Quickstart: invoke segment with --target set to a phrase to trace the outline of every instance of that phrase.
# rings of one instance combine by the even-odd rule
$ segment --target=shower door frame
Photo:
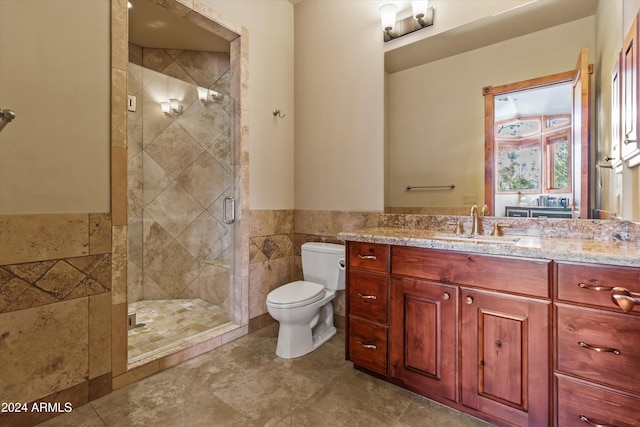
[[[245,28],[224,18],[210,7],[200,3],[187,6],[188,0],[150,0],[155,3],[230,42],[230,95],[235,101],[233,124],[233,187],[235,203],[235,221],[232,226],[233,254],[231,267],[232,309],[232,321],[237,327],[227,328],[222,334],[194,344],[188,348],[180,347],[173,353],[132,369],[128,368],[127,341],[127,235],[128,230],[127,197],[127,102],[128,32],[128,12],[126,0],[111,0],[112,66],[111,70],[112,108],[111,164],[112,186],[111,192],[112,240],[112,333],[111,342],[112,388],[119,388],[205,352],[248,333],[249,316],[248,311],[249,208],[248,204],[249,196],[248,180],[249,172],[247,107],[248,73],[248,33]]]

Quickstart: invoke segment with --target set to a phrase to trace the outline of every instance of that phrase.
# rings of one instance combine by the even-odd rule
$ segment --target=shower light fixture
[[[412,15],[408,17],[396,21],[398,6],[394,3],[387,3],[381,6],[380,11],[381,18],[384,35],[384,41],[386,42],[429,26],[433,25],[434,17],[434,8],[428,6],[428,1],[412,1]]]
[[[175,99],[171,99],[169,100],[171,112],[177,114],[182,113],[182,105],[181,105],[179,100]]]
[[[169,102],[160,102],[161,110],[164,115],[169,115],[171,108],[171,106]]]
[[[210,100],[214,99],[219,99],[221,98],[221,94],[215,91],[205,88],[201,87],[197,87],[198,97],[201,102],[204,103],[208,102]]]
[[[177,114],[181,114],[183,109],[183,108],[178,99],[169,99],[169,101],[167,102],[160,102],[161,110],[164,115],[170,115],[170,113]]]

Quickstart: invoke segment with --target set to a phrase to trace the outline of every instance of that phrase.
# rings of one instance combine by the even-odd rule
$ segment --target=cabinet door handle
[[[614,287],[611,291],[611,297],[612,301],[616,304],[625,312],[631,312],[634,308],[636,304],[640,304],[640,293],[634,293],[625,288],[619,287]]]
[[[616,355],[620,355],[621,353],[620,351],[614,348],[603,347],[599,347],[588,344],[584,342],[581,341],[577,344],[581,347],[598,352],[607,352],[612,353]]]
[[[473,303],[473,301],[474,301],[472,297],[468,296],[465,300],[466,304],[470,304],[469,305]]]
[[[443,301],[444,299],[445,301],[450,299],[450,294],[446,292],[445,292],[442,297]]]
[[[578,286],[579,287],[583,289],[590,290],[599,291],[603,291],[607,292],[611,291],[614,287],[610,287],[591,285],[583,283],[579,283]]]
[[[583,415],[579,415],[580,422],[581,421],[593,427],[617,427],[616,425],[612,424],[601,424],[591,421],[587,416]]]
[[[377,346],[373,344],[366,344],[360,341],[358,341],[358,344],[362,347],[367,349],[376,350],[377,348]]]
[[[358,293],[357,295],[362,298],[365,299],[375,300],[378,298],[374,295],[365,295],[361,293]]]
[[[360,259],[375,260],[378,258],[374,255],[364,255],[358,254],[358,258]]]

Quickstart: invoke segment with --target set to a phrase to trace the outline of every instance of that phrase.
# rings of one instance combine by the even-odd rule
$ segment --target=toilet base
[[[315,336],[311,334],[308,327],[299,328],[289,325],[284,327],[281,325],[279,330],[276,354],[279,358],[289,359],[301,357],[315,350],[335,335],[338,330],[333,326],[322,331]]]
[[[277,356],[282,358],[289,359],[300,357],[312,352],[323,344],[336,334],[336,329],[333,323],[333,306],[331,301],[322,307],[319,314],[309,323],[304,324],[280,323],[276,352]]]

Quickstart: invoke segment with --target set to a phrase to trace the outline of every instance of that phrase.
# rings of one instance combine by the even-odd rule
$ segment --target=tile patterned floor
[[[181,344],[202,333],[229,322],[230,314],[226,309],[212,303],[199,299],[176,299],[174,300],[146,300],[130,303],[128,307],[128,314],[136,312],[136,322],[139,326],[128,331],[128,361],[130,365],[154,355],[164,353],[167,349]]]
[[[275,356],[277,325],[276,323],[198,357],[139,381],[42,424],[46,427],[179,426],[302,426],[338,426],[455,427],[480,427],[488,424],[443,406],[353,369],[351,363],[344,360],[344,335],[341,331],[315,352],[297,359],[285,360]]]

